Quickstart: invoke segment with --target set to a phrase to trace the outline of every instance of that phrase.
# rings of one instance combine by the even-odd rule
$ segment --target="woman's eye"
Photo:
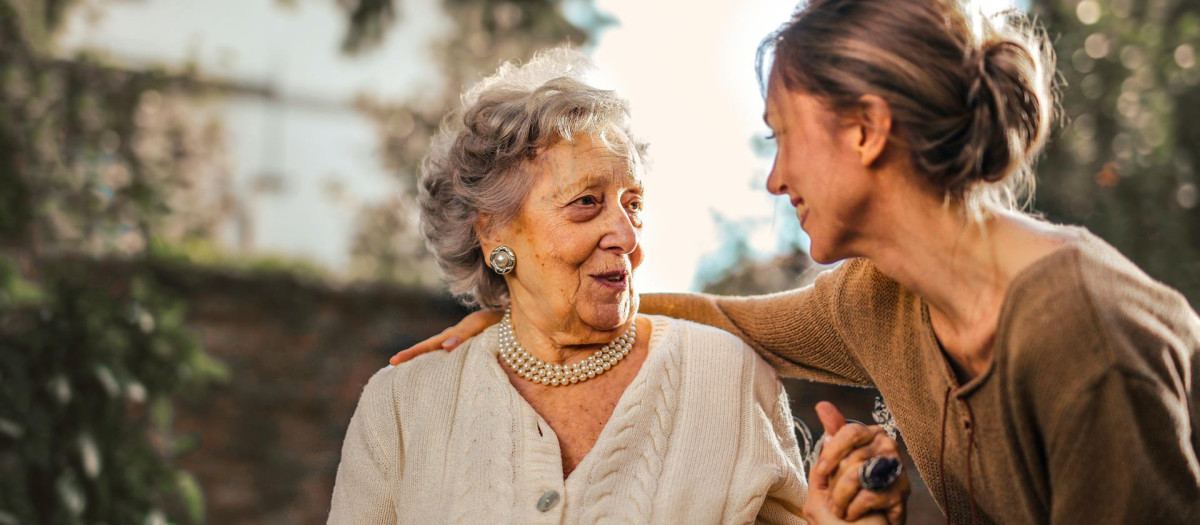
[[[597,199],[593,196],[588,195],[576,199],[575,203],[586,206],[591,206],[595,205],[599,203]]]
[[[632,200],[627,205],[632,211],[639,212],[643,210],[643,203],[639,200]]]

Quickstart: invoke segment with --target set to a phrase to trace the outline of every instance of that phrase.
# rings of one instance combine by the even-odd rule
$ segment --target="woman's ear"
[[[860,131],[856,149],[859,154],[862,165],[867,168],[880,159],[887,146],[892,123],[890,107],[884,99],[876,95],[867,94],[859,98],[859,105],[855,119]]]
[[[500,244],[497,234],[491,226],[491,216],[481,215],[477,220],[474,226],[474,229],[484,254],[490,253],[494,248]]]

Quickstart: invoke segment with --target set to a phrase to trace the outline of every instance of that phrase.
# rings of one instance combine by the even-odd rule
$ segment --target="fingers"
[[[886,492],[876,493],[864,490],[858,493],[847,508],[845,515],[846,521],[855,521],[869,513],[876,511],[883,511],[890,525],[900,525],[906,522],[906,505],[907,499],[911,492],[911,485],[906,474],[902,475]]]
[[[464,318],[454,329],[455,333],[460,339],[451,347],[446,349],[451,349],[464,340],[480,333],[489,327],[499,322],[503,317],[503,310],[499,309],[484,309],[473,312]]]
[[[450,328],[440,333],[416,344],[409,348],[397,353],[389,359],[389,363],[394,366],[410,360],[422,354],[437,350],[444,349],[444,345],[453,337],[450,333]]]
[[[499,321],[503,314],[499,309],[487,309],[474,312],[468,315],[456,325],[447,329],[440,333],[396,354],[389,359],[389,363],[394,366],[410,360],[422,354],[437,350],[453,350],[467,339],[476,335]]]
[[[832,514],[827,505],[821,504],[817,502],[806,502],[803,508],[804,517],[807,523],[814,524],[839,523],[840,521]]]
[[[890,507],[886,513],[887,518],[889,525],[905,525],[906,521],[907,508],[906,503],[908,498],[911,493],[911,486],[906,472],[901,478],[896,481],[898,485],[903,483],[903,494],[901,504]]]
[[[899,479],[887,490],[879,494],[863,489],[859,477],[860,469],[867,460],[876,456],[899,458],[899,451],[896,441],[887,436],[880,427],[870,427],[875,436],[871,443],[852,450],[839,464],[829,483],[830,491],[830,503],[834,515],[852,520],[870,511],[891,509],[894,505],[903,505],[910,490],[906,477]]]
[[[833,436],[846,424],[846,420],[842,413],[832,403],[825,401],[821,401],[815,406],[818,417],[821,422],[827,436]]]
[[[826,437],[827,441],[823,444],[821,453],[813,472],[814,477],[821,479],[827,478],[842,460],[857,448],[872,442],[876,435],[884,431],[879,427],[868,427],[856,424],[843,426],[831,438],[828,433]]]
[[[806,521],[811,524],[820,524],[831,523],[836,521],[833,516],[828,503],[828,492],[820,489],[813,489],[810,484],[810,489],[802,509],[803,514]]]
[[[846,425],[846,419],[833,403],[821,400],[815,407],[819,419],[824,429],[824,434],[821,439],[826,443],[820,444],[823,450],[824,445]],[[828,469],[819,469],[814,467],[809,474],[809,481],[810,487],[818,487],[823,488],[827,486]],[[819,458],[826,456],[823,452],[818,458],[818,466],[822,465]]]
[[[845,515],[848,504],[862,489],[859,473],[863,463],[868,459],[877,455],[883,455],[895,457],[896,453],[894,447],[889,447],[890,438],[881,432],[873,432],[879,427],[872,427],[873,439],[868,443],[851,450],[838,464],[836,470],[831,476],[829,483],[831,494],[831,504],[834,509],[834,513],[840,517]]]
[[[906,475],[902,475],[885,492],[877,493],[867,490],[859,490],[846,507],[844,518],[848,521],[854,521],[870,512],[879,511],[886,512],[889,516],[897,512],[902,515],[906,512],[905,504],[911,491],[911,486]],[[834,513],[838,514],[835,507]]]

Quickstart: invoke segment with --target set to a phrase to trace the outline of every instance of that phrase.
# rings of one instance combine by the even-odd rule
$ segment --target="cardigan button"
[[[541,496],[537,503],[537,509],[542,512],[547,512],[556,505],[560,498],[559,493],[553,490],[549,490]]]

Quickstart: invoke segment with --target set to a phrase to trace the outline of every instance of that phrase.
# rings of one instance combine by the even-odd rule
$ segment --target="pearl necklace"
[[[610,369],[630,353],[636,338],[636,323],[632,323],[627,331],[582,361],[568,365],[546,363],[522,348],[515,338],[511,321],[511,310],[507,310],[500,324],[500,354],[509,367],[526,379],[539,384],[553,386],[565,386],[582,382],[602,374]]]

